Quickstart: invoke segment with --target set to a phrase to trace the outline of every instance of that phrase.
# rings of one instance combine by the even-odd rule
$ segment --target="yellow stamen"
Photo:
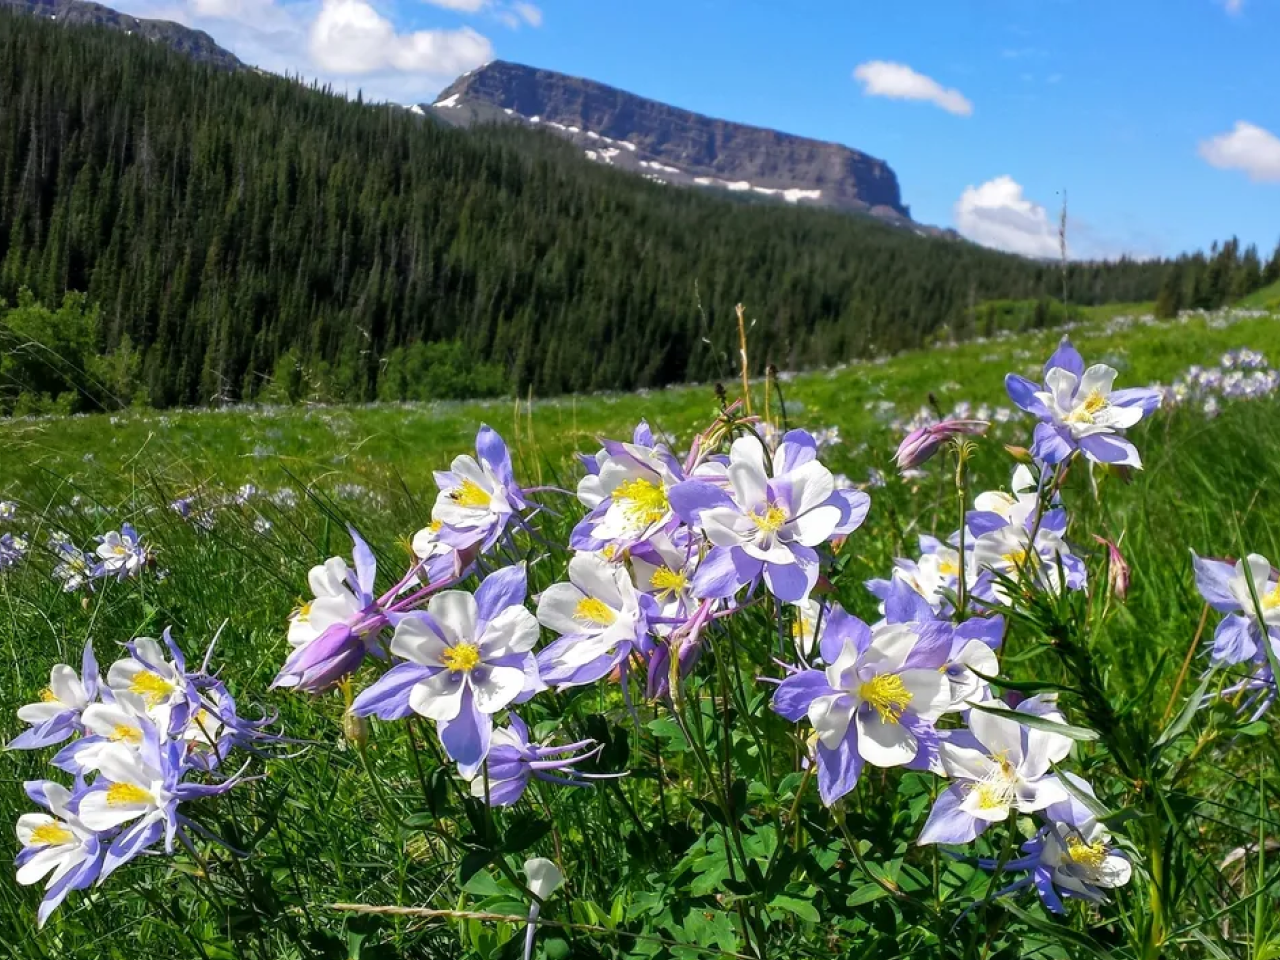
[[[107,806],[119,806],[151,802],[152,797],[148,791],[135,785],[126,783],[111,784],[107,791]]]
[[[860,698],[871,705],[878,713],[882,722],[897,722],[912,699],[912,694],[906,688],[900,676],[893,674],[884,674],[862,684],[858,691]]]
[[[753,512],[747,515],[762,533],[769,534],[776,533],[787,521],[787,515],[781,508],[771,504],[763,514]]]
[[[296,608],[291,618],[294,622],[303,623],[309,622],[309,618],[312,608],[312,602],[305,602]]]
[[[41,824],[32,831],[30,845],[58,845],[70,842],[75,839],[71,831],[56,823]]]
[[[432,534],[437,534],[442,530],[443,522],[439,520],[434,520],[429,523],[428,528]]]
[[[142,734],[140,729],[121,724],[117,724],[114,728],[108,739],[115,742],[126,742],[134,744],[138,744],[142,742]]]
[[[42,702],[51,703],[59,702],[57,695],[53,692],[51,688],[45,688],[40,692],[39,697]]]
[[[1280,607],[1280,583],[1276,583],[1268,593],[1263,594],[1260,598],[1261,606],[1263,610],[1271,610]]]
[[[1101,841],[1090,844],[1085,843],[1082,839],[1073,836],[1068,838],[1066,843],[1068,855],[1072,861],[1085,867],[1095,870],[1101,867],[1106,858],[1106,847]]]
[[[449,670],[457,672],[469,673],[481,662],[481,655],[478,647],[470,643],[461,643],[453,647],[445,650],[441,655],[441,659]]]
[[[992,810],[1009,806],[1009,791],[1000,784],[992,783],[980,783],[976,788],[979,809]]]
[[[130,686],[130,692],[142,696],[151,707],[160,703],[176,689],[172,683],[153,672],[144,670],[137,675]]]
[[[618,553],[618,548],[616,544],[610,543],[605,545],[601,552],[607,560],[613,561]]]
[[[618,619],[616,613],[601,600],[589,597],[581,600],[576,604],[573,617],[577,620],[601,626],[610,626]]]
[[[662,485],[646,479],[634,479],[621,484],[612,492],[612,499],[621,506],[628,519],[639,525],[647,526],[660,521],[668,514],[670,508],[666,492]]]
[[[470,479],[465,479],[461,486],[456,488],[449,492],[449,499],[459,506],[471,508],[484,508],[489,506],[491,502],[491,496],[474,481]]]
[[[650,584],[660,598],[672,597],[681,592],[686,586],[687,580],[684,574],[673,570],[667,567],[661,567],[654,571],[650,579]]]
[[[1095,422],[1095,416],[1102,411],[1109,405],[1109,401],[1099,390],[1095,389],[1088,394],[1084,401],[1075,408],[1065,419],[1067,423],[1084,424],[1091,424]]]
[[[938,570],[939,574],[945,576],[956,576],[959,572],[959,566],[955,561],[949,560],[945,560],[939,563]]]
[[[1021,569],[1028,564],[1028,551],[1024,549],[1016,549],[1008,553],[1002,555],[1001,559],[1012,568]]]
[[[122,556],[126,554],[127,550],[125,546],[121,545],[115,545],[112,549],[112,553],[117,556]]]

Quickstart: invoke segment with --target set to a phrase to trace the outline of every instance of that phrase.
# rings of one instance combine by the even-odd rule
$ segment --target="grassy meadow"
[[[373,723],[366,754],[344,737],[342,695],[308,697],[267,689],[286,654],[285,619],[305,596],[309,567],[348,552],[347,523],[366,536],[389,584],[406,567],[409,537],[428,522],[435,493],[431,474],[471,447],[481,421],[504,434],[523,483],[573,488],[581,473],[572,454],[594,452],[598,436],[626,438],[640,417],[682,451],[719,409],[711,383],[644,393],[418,405],[150,411],[0,422],[0,500],[17,504],[0,531],[25,534],[28,556],[0,574],[0,741],[17,734],[16,708],[35,699],[56,662],[75,664],[90,637],[105,672],[123,641],[170,627],[191,660],[221,631],[213,659],[246,715],[278,714],[290,754],[258,765],[266,777],[206,803],[204,825],[250,856],[237,859],[212,846],[203,857],[143,858],[92,890],[72,895],[41,933],[35,930],[36,891],[0,874],[0,943],[15,960],[322,958],[326,960],[519,956],[524,931],[514,923],[355,914],[333,906],[354,903],[524,914],[528,904],[498,869],[479,869],[458,885],[459,853],[439,833],[484,832],[458,812],[455,780],[428,747],[406,751],[408,738],[432,738],[427,725]],[[1278,893],[1273,862],[1248,854],[1260,835],[1276,837],[1280,769],[1274,718],[1202,757],[1225,775],[1183,783],[1177,794],[1182,876],[1158,953],[1138,951],[1145,906],[1137,886],[1119,893],[1103,924],[1086,907],[1053,921],[1029,898],[978,938],[971,913],[956,936],[913,916],[833,849],[817,846],[781,896],[772,956],[1095,956],[1279,957],[1280,927],[1259,912]],[[1280,399],[1224,400],[1210,417],[1199,400],[1168,406],[1131,433],[1146,466],[1129,484],[1103,478],[1096,500],[1083,469],[1068,477],[1073,539],[1084,557],[1099,556],[1092,532],[1117,542],[1133,571],[1127,602],[1089,638],[1099,680],[1123,722],[1153,742],[1201,672],[1203,657],[1181,670],[1204,626],[1189,555],[1238,556],[1244,550],[1280,557]],[[631,729],[619,697],[594,686],[556,703],[604,747],[600,770],[632,769],[618,784],[540,797],[564,832],[537,835],[527,849],[572,859],[571,892],[548,916],[607,931],[544,930],[542,957],[685,957],[751,955],[724,896],[724,842],[696,797],[700,775],[661,707],[640,704],[643,734]],[[1002,380],[1010,370],[1035,378],[1062,331],[953,345],[781,378],[780,391],[752,383],[752,409],[778,422],[839,433],[820,454],[829,467],[872,495],[871,516],[840,550],[833,582],[843,604],[869,622],[879,615],[861,581],[887,575],[895,556],[914,556],[916,536],[956,527],[955,494],[941,458],[905,481],[891,466],[903,423],[923,407],[1009,407]],[[1121,387],[1175,382],[1191,365],[1214,366],[1225,352],[1249,347],[1280,363],[1280,315],[1192,317],[1155,324],[1111,312],[1081,319],[1070,333],[1086,360],[1116,366]],[[910,845],[927,797],[918,774],[884,778],[877,770],[869,799],[848,814],[869,844],[864,855],[897,884],[930,872],[938,904],[982,898],[982,877]],[[56,560],[45,545],[56,531],[81,545],[127,521],[155,548],[155,567],[139,578],[68,594],[48,574]],[[1000,445],[1028,443],[1031,419],[1020,414],[995,425],[972,463],[974,490],[1006,487],[1013,464]],[[21,782],[46,775],[45,753],[0,753],[0,822],[31,809]],[[1077,685],[1069,670],[1040,644],[1009,651],[1001,671],[1014,678]],[[746,798],[762,812],[818,817],[816,797],[794,797],[795,778]],[[1081,744],[1081,762],[1114,810],[1136,803],[1130,789],[1108,779],[1110,759],[1096,744]],[[854,918],[825,946],[794,931],[826,897]],[[563,577],[565,554],[528,545],[533,592]],[[545,528],[562,541],[582,508],[571,498],[549,496]],[[772,825],[746,837],[771,859]],[[539,811],[505,814],[508,831]],[[646,929],[650,940],[606,932]],[[835,894],[815,879],[828,870]]]

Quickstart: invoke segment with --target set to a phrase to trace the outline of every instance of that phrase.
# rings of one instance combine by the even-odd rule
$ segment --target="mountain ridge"
[[[494,60],[459,77],[430,104],[419,104],[415,110],[459,126],[493,122],[518,123],[545,128],[577,144],[588,159],[625,169],[664,184],[707,187],[782,200],[796,205],[819,206],[868,215],[923,232],[940,232],[915,223],[902,199],[898,179],[888,162],[848,146],[706,115],[658,101],[592,80],[503,60]]]

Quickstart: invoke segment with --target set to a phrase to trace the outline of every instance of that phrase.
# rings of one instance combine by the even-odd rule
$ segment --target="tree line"
[[[2,13],[0,20],[0,298],[13,305],[22,293],[27,327],[44,329],[36,304],[89,319],[81,369],[96,365],[100,387],[62,400],[71,410],[116,395],[161,406],[269,399],[412,399],[638,388],[731,375],[737,364],[734,303],[749,307],[753,365],[794,369],[922,345],[943,329],[965,329],[977,301],[1052,299],[1064,288],[1059,267],[834,212],[743,202],[658,184],[589,163],[570,145],[549,134],[506,126],[457,131],[394,106],[371,106],[289,78],[209,67],[136,37]],[[1194,261],[1164,262],[1071,263],[1065,286],[1075,303],[1151,300]],[[0,413],[14,410],[24,386],[21,350],[0,383]],[[43,385],[24,405],[54,402],[63,363],[30,374]],[[1209,283],[1196,296],[1223,301],[1239,284]],[[11,325],[6,343],[23,342]]]

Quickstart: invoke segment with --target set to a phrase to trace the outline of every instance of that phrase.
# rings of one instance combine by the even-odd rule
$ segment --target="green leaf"
[[[984,713],[1009,719],[1031,728],[1057,734],[1078,741],[1096,741],[1100,735],[1091,729],[1053,721],[1039,716],[991,706],[982,703],[967,701],[967,705]]]
[[[1044,681],[1016,681],[994,676],[988,676],[969,667],[971,673],[990,684],[1006,689],[1028,694],[1034,694],[1042,692],[1059,692],[1080,695],[1078,690],[1056,683]]]
[[[463,886],[479,871],[488,866],[497,856],[497,851],[482,849],[469,851],[462,859],[459,868],[459,884]]]
[[[1215,672],[1211,670],[1204,676],[1192,695],[1188,698],[1181,711],[1170,724],[1161,734],[1154,744],[1154,751],[1157,755],[1162,747],[1176,739],[1186,730],[1200,706],[1202,700],[1214,678]]]
[[[552,823],[534,814],[523,814],[516,817],[506,829],[502,842],[502,850],[512,854],[519,854],[535,844],[550,832]]]
[[[868,883],[855,890],[846,900],[846,906],[854,907],[870,903],[890,895],[883,887],[873,883]]]
[[[1025,910],[1008,900],[1003,900],[1002,904],[1007,911],[1034,930],[1052,937],[1057,941],[1072,944],[1100,960],[1114,960],[1114,954],[1103,947],[1090,937],[1063,924],[1045,920]]]
[[[811,902],[801,900],[794,897],[782,895],[774,898],[767,906],[790,913],[810,923],[819,923],[820,915]]]

